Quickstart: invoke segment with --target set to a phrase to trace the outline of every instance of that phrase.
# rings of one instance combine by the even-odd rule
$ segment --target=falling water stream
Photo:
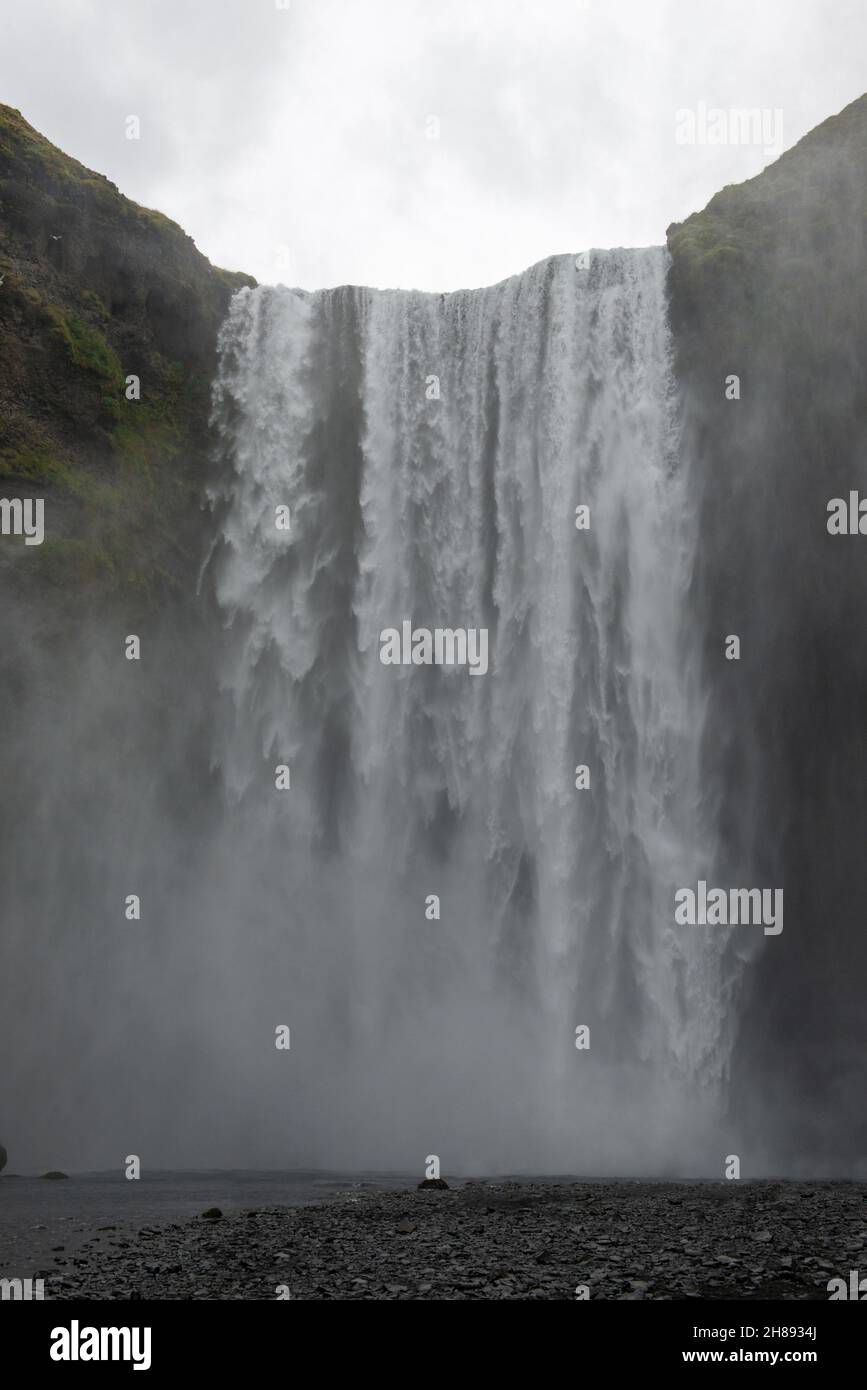
[[[698,774],[703,705],[688,597],[695,532],[679,438],[665,292],[664,250],[593,252],[588,268],[559,255],[491,288],[443,295],[346,287],[314,293],[262,287],[237,293],[222,332],[213,410],[222,454],[213,495],[217,533],[202,579],[215,593],[225,630],[214,758],[226,804],[221,856],[243,864],[231,915],[267,981],[263,1024],[290,1026],[294,1102],[285,1101],[319,1158],[337,1164],[422,1162],[429,1152],[464,1168],[679,1169],[702,1161],[730,1049],[719,937],[674,924],[674,892],[713,865]],[[487,629],[489,670],[381,662],[381,634],[408,621],[414,629]],[[589,1029],[589,1047],[575,1047],[580,1026]]]

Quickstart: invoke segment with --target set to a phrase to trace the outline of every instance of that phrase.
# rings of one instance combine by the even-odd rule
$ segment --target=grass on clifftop
[[[728,185],[713,197],[705,209],[668,228],[668,244],[680,284],[693,295],[720,285],[750,267],[760,271],[771,258],[777,263],[822,255],[823,247],[838,229],[841,206],[856,202],[857,215],[852,228],[853,237],[864,238],[867,220],[867,95],[817,127],[759,175],[739,185]]]

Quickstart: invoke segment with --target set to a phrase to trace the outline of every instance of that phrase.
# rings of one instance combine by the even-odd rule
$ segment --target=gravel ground
[[[582,1283],[596,1299],[828,1299],[827,1280],[856,1268],[867,1274],[864,1226],[866,1183],[734,1182],[713,1183],[588,1183],[472,1182],[457,1190],[345,1193],[323,1205],[230,1213],[222,1217],[99,1235],[80,1248],[64,1268],[46,1270],[46,1297],[56,1299],[257,1300],[287,1297],[310,1300],[381,1299],[574,1299]]]

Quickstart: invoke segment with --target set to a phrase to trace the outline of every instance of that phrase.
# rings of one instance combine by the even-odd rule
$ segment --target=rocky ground
[[[455,1191],[345,1192],[329,1203],[298,1208],[250,1211],[131,1231],[100,1232],[77,1251],[67,1266],[46,1270],[46,1297],[63,1299],[250,1300],[275,1299],[573,1299],[582,1283],[594,1299],[828,1299],[828,1279],[867,1266],[863,1223],[867,1183],[731,1182],[692,1184],[627,1182],[599,1183],[472,1182]]]

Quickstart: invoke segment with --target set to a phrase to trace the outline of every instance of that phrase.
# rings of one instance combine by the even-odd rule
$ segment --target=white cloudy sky
[[[110,177],[128,195],[177,219],[214,262],[310,288],[347,282],[439,289],[491,283],[551,253],[600,246],[659,244],[669,223],[704,205],[717,188],[756,175],[769,160],[761,147],[676,143],[675,111],[688,107],[782,109],[784,148],[867,89],[867,3],[863,0],[337,0],[0,0],[0,97],[67,152]],[[141,119],[141,140],[125,139],[125,119],[133,113]],[[439,120],[439,140],[426,137],[431,115]]]

